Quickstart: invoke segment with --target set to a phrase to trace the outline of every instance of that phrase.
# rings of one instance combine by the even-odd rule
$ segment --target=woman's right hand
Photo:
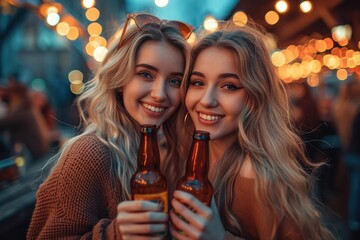
[[[117,211],[118,215],[116,220],[123,240],[132,239],[136,240],[147,239],[163,239],[164,235],[167,231],[168,216],[167,213],[163,212],[163,205],[149,201],[139,200],[135,200],[133,201],[124,201],[120,203],[117,207]]]

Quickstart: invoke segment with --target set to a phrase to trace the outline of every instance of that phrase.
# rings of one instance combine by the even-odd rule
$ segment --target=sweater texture
[[[126,199],[121,199],[122,188],[118,179],[111,169],[110,152],[106,146],[94,135],[87,135],[76,141],[66,155],[60,159],[58,164],[43,184],[39,188],[37,195],[36,205],[27,235],[27,239],[121,239],[119,230],[116,223],[117,209],[117,204]]]

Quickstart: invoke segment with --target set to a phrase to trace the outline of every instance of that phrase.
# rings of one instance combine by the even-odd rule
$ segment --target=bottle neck
[[[188,177],[200,179],[207,179],[208,177],[209,161],[209,146],[208,141],[204,140],[194,139],[192,145],[190,153],[187,161],[186,174],[184,174]]]
[[[137,160],[138,166],[138,170],[157,170],[159,169],[160,161],[160,157],[157,139],[156,131],[152,131],[154,132],[146,133],[141,133],[140,145],[139,148]]]

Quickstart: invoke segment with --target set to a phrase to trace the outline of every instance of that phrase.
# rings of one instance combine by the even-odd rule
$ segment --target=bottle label
[[[164,192],[152,194],[134,194],[133,198],[135,199],[133,200],[146,200],[154,202],[160,204],[162,204],[164,208],[164,212],[167,213],[168,213],[168,196],[167,191]]]

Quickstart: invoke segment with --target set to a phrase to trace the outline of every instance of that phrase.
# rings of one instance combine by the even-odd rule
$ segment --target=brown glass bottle
[[[176,189],[184,191],[190,193],[196,197],[208,206],[210,206],[212,194],[213,194],[213,187],[208,179],[209,159],[209,133],[204,131],[200,131],[196,130],[193,136],[193,140],[191,150],[187,161],[186,168],[186,172],[184,176],[178,180]]]
[[[138,168],[130,180],[131,194],[133,200],[148,200],[161,203],[164,207],[164,212],[168,213],[168,199],[167,182],[165,177],[160,171],[160,157],[157,139],[157,132],[156,125],[143,125],[141,128],[141,136],[140,143],[137,160]]]

